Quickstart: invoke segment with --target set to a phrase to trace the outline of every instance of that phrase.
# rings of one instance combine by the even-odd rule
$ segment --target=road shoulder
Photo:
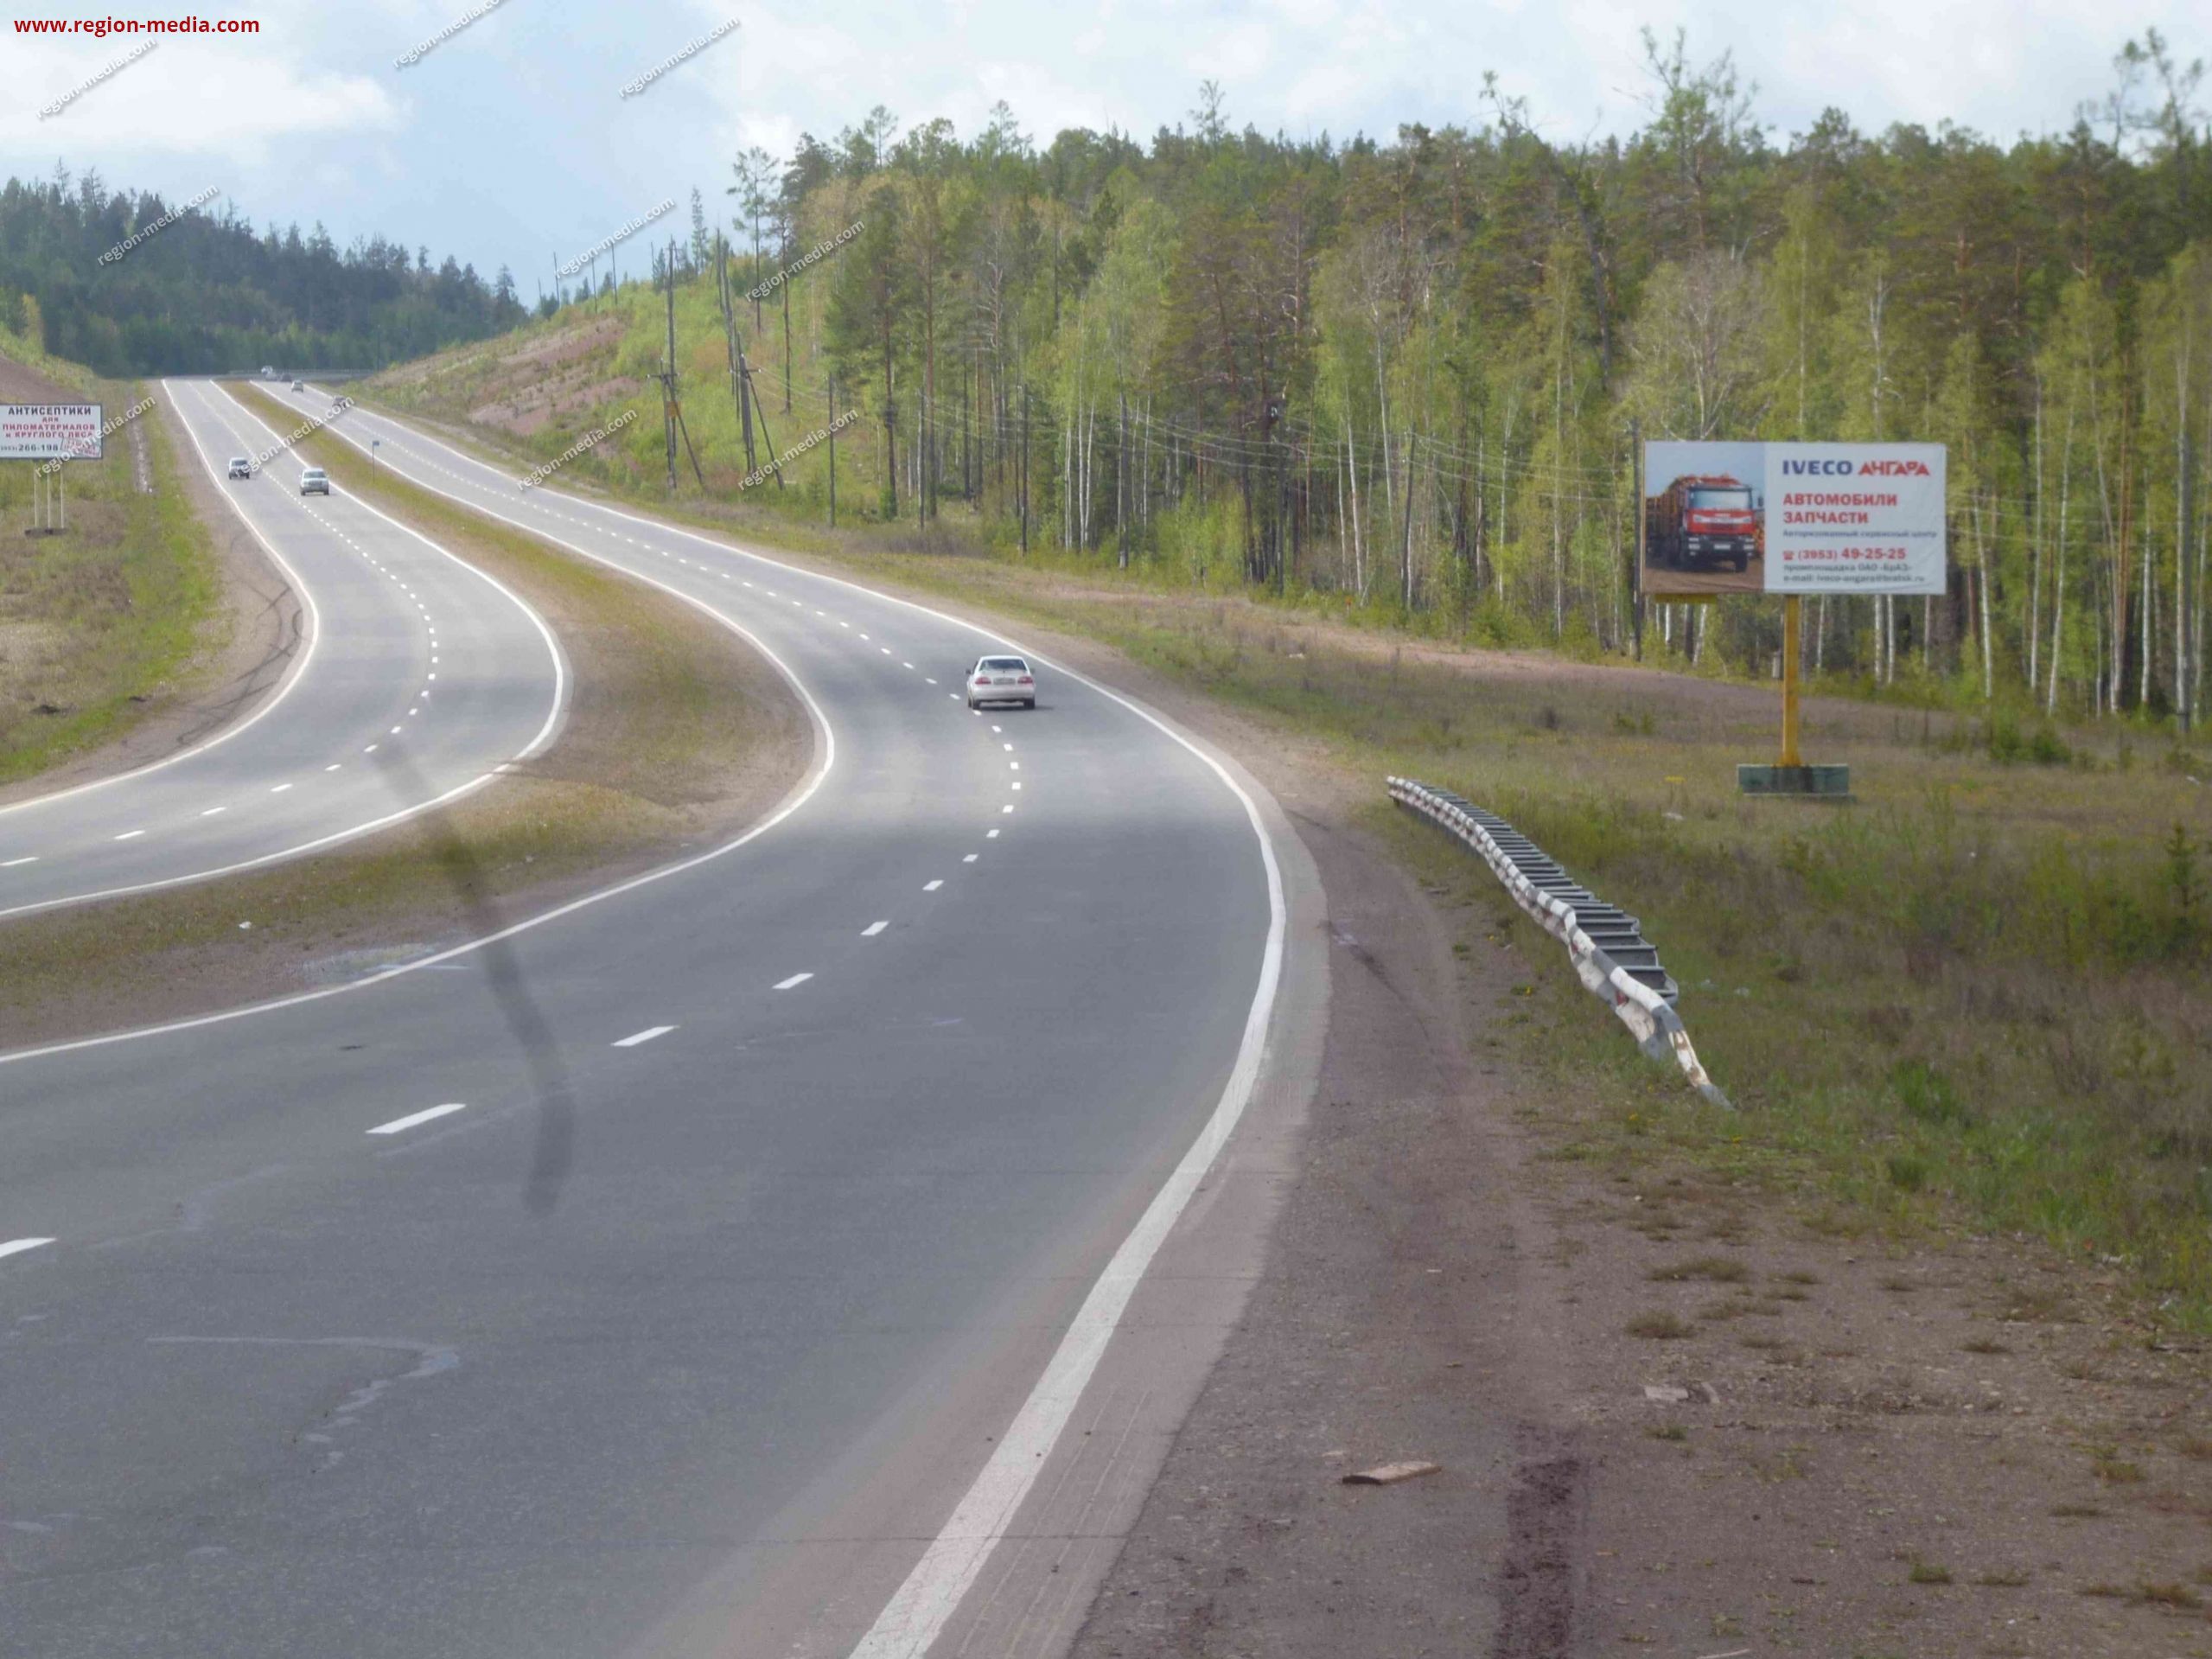
[[[566,716],[551,748],[450,805],[321,852],[249,872],[9,922],[0,965],[0,1030],[13,1050],[203,1014],[350,982],[506,926],[733,837],[772,812],[813,764],[817,736],[801,702],[777,670],[742,638],[679,600],[384,479],[335,443],[312,457],[341,482],[515,589],[558,636],[573,679]]]

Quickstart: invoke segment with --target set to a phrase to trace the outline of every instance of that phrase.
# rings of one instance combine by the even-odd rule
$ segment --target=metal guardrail
[[[1731,1104],[1705,1071],[1674,1006],[1679,988],[1660,964],[1656,948],[1642,938],[1637,919],[1598,899],[1505,820],[1453,794],[1394,775],[1386,781],[1393,800],[1444,827],[1482,857],[1522,909],[1567,948],[1571,965],[1586,989],[1609,1003],[1648,1056],[1662,1062],[1672,1058],[1700,1095],[1722,1107]]]

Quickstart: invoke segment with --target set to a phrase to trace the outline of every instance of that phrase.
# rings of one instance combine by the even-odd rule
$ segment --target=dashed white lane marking
[[[872,923],[863,930],[862,937],[873,937],[883,932],[888,927],[888,920],[880,920]]]
[[[993,724],[991,729],[994,734],[998,734],[1003,733],[1003,728],[997,724]]]
[[[377,751],[379,745],[374,743],[367,746],[363,751],[366,754],[372,754]]]
[[[369,1129],[365,1133],[373,1135],[388,1135],[397,1133],[419,1125],[465,1109],[465,1103],[447,1103],[411,1114]]]
[[[341,763],[333,763],[323,769],[326,773],[337,771],[341,769]]]
[[[866,632],[862,632],[857,635],[861,640],[865,641],[869,640],[870,636]]]
[[[886,647],[878,647],[881,653],[887,656],[892,654],[889,648]]]
[[[143,836],[147,833],[143,829],[123,833],[115,836],[113,839],[119,842],[125,841]]]
[[[52,1244],[56,1241],[50,1237],[29,1237],[0,1242],[0,1259]]]
[[[845,629],[849,630],[852,625],[850,622],[840,619],[838,624],[842,628]]]
[[[978,861],[979,854],[971,853],[963,856],[963,863],[972,864]]]
[[[1017,771],[1020,770],[1020,763],[1017,762],[1009,762],[1010,769]]]
[[[226,811],[226,807],[221,806],[216,806],[203,810],[199,815],[203,816],[217,815]]]
[[[1011,752],[1015,746],[1010,743],[1006,743],[1002,745],[1003,750],[1007,752]]]
[[[908,670],[912,670],[915,665],[909,661],[902,661],[902,667]]]
[[[30,855],[0,862],[0,868],[11,868],[38,861],[36,855]]]
[[[400,735],[402,728],[398,726],[391,727],[389,735]]]
[[[1023,788],[1023,782],[1017,780],[1011,782],[1010,787],[1014,791],[1020,791]]]
[[[986,832],[986,839],[997,839],[1000,833],[999,829],[994,828]]]
[[[776,983],[772,988],[779,992],[794,988],[814,977],[811,972],[801,972]]]
[[[939,683],[934,678],[930,677],[925,676],[925,680],[927,684],[934,686]]]
[[[665,1035],[678,1028],[673,1024],[663,1024],[650,1027],[613,1043],[611,1046],[622,1049],[635,1047]]]
[[[926,892],[934,892],[942,887],[944,884],[942,878],[930,880],[922,890]]]
[[[270,793],[275,794],[286,792],[295,786],[288,782],[271,788]]]
[[[1002,807],[1002,814],[1011,814],[1015,809],[1013,804],[1010,803]]]

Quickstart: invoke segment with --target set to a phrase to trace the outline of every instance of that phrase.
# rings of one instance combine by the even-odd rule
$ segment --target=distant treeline
[[[1777,608],[1750,601],[1699,609],[1635,602],[1631,437],[1927,439],[1950,445],[1954,584],[1943,600],[1826,602],[1808,615],[1807,664],[1881,682],[1933,674],[1976,699],[2007,696],[2084,711],[2202,705],[2207,529],[2212,516],[2212,159],[2196,67],[2153,34],[2120,54],[2110,94],[2062,131],[2000,144],[1952,125],[1865,134],[1834,110],[1784,143],[1771,136],[1727,56],[1699,66],[1675,42],[1647,39],[1650,121],[1629,136],[1563,143],[1488,82],[1466,127],[1402,127],[1392,140],[1297,141],[1232,130],[1210,83],[1191,122],[1151,140],[1073,130],[1036,149],[1004,111],[970,143],[940,120],[903,135],[886,111],[783,162],[754,151],[737,163],[738,244],[756,281],[850,225],[861,233],[747,320],[763,384],[781,392],[785,340],[810,421],[834,368],[840,405],[866,407],[874,437],[850,446],[882,514],[926,520],[956,499],[1009,541],[1023,517],[1048,546],[1391,610],[1420,625],[1502,639],[1682,654],[1773,672]],[[697,213],[684,267],[703,268],[713,242]]]
[[[93,171],[76,179],[61,168],[43,184],[10,179],[0,191],[0,325],[22,333],[35,325],[44,349],[110,376],[234,370],[269,363],[290,367],[373,367],[515,327],[526,316],[505,268],[490,284],[449,257],[433,268],[427,247],[411,252],[379,236],[338,250],[323,227],[256,230],[226,203],[184,213],[105,265],[100,258],[173,210],[158,195],[112,190]]]

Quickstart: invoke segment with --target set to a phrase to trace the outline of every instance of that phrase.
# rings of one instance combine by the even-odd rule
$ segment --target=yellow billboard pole
[[[1794,593],[1784,597],[1784,621],[1782,736],[1779,767],[1794,769],[1801,766],[1799,743],[1799,667],[1801,654],[1801,598]]]

